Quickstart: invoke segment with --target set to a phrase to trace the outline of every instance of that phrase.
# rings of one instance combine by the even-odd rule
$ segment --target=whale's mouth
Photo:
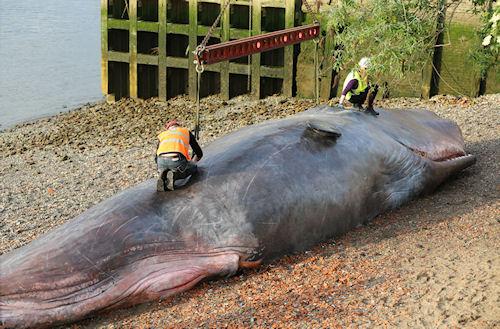
[[[476,162],[476,158],[473,154],[468,154],[461,148],[452,146],[448,147],[432,147],[425,151],[421,149],[410,147],[400,142],[400,144],[404,146],[415,155],[419,157],[428,163],[432,169],[436,182],[441,181],[437,177],[445,178],[454,173],[462,170],[472,165]]]
[[[474,156],[470,154],[463,153],[459,154],[456,154],[450,155],[446,157],[442,157],[437,159],[429,159],[435,162],[439,162],[443,163],[455,161],[466,160],[464,159],[474,158]]]
[[[443,162],[457,160],[461,158],[465,158],[469,156],[469,155],[462,151],[459,152],[455,151],[441,151],[438,153],[432,154],[434,153],[429,153],[415,149],[409,148],[412,152],[426,159],[430,160],[434,162]]]
[[[439,162],[443,163],[446,162],[466,159],[470,157],[475,157],[472,155],[467,153],[461,149],[455,147],[443,148],[435,148],[431,150],[425,150],[422,148],[411,147],[405,144],[400,141],[397,141],[402,145],[413,153],[424,159],[429,160],[435,162]]]

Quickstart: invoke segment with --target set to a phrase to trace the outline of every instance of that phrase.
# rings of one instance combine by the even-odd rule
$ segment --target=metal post
[[[284,66],[283,89],[283,95],[288,97],[292,97],[293,81],[293,71],[294,63],[293,65],[294,57],[294,46],[288,46],[284,48]],[[295,9],[295,0],[285,0],[285,27],[286,29],[294,27]]]
[[[108,26],[107,22],[108,18],[108,0],[101,0],[101,89],[103,94],[106,95],[108,94]]]
[[[192,64],[194,60],[194,55],[191,51],[195,50],[198,44],[197,36],[198,30],[198,0],[189,0],[189,58],[188,63],[189,77],[188,81],[189,95],[191,99],[196,97],[196,74],[195,68]]]
[[[261,69],[260,64],[261,60],[261,56],[260,52],[255,54],[251,55],[251,80],[252,88],[251,92],[252,98],[256,99],[260,99],[260,91]],[[252,35],[261,35],[261,14],[262,6],[261,1],[252,2]]]
[[[130,56],[129,63],[129,94],[131,98],[137,98],[138,96],[137,66],[137,6],[138,0],[130,0],[129,5],[129,52]]]
[[[158,55],[158,85],[159,89],[158,94],[160,100],[165,101],[167,97],[166,73],[167,69],[166,47],[167,23],[167,0],[159,0],[159,9],[158,18],[159,22],[158,45],[159,50]]]
[[[229,81],[230,77],[229,68],[229,61],[221,63],[220,72],[220,91],[223,99],[229,99]],[[225,10],[221,18],[221,24],[222,30],[221,37],[221,41],[225,42],[230,40],[230,10]],[[223,0],[220,3],[220,7],[221,13],[226,4]]]

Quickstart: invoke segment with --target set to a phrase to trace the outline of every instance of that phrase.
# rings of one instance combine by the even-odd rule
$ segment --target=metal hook
[[[196,71],[199,75],[200,74],[204,72],[204,67],[203,63],[201,59],[202,54],[204,51],[206,46],[200,45],[196,47],[196,48],[193,52],[193,53],[195,56]]]
[[[198,61],[196,61],[196,71],[199,75],[200,74],[204,72],[204,67],[203,63],[201,63]]]

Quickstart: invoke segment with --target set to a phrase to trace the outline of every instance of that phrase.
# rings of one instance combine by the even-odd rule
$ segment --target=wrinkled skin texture
[[[203,279],[234,274],[239,268],[255,266],[259,263],[287,253],[304,250],[319,242],[341,234],[420,194],[431,191],[448,177],[474,163],[475,157],[466,154],[460,130],[454,123],[440,118],[428,111],[380,111],[380,116],[374,117],[366,114],[324,107],[310,110],[290,118],[247,127],[217,140],[205,149],[205,157],[199,163],[200,172],[187,187],[171,192],[157,193],[154,180],[149,180],[101,203],[31,244],[0,257],[0,319],[3,327],[39,327],[78,320],[100,311],[169,296],[188,289]]]

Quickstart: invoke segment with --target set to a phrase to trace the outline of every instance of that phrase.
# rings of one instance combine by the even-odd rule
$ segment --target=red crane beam
[[[319,36],[320,32],[320,24],[309,25],[286,29],[255,36],[240,39],[207,46],[199,51],[195,56],[195,64],[199,63],[204,65],[207,64],[212,64],[250,55],[261,52],[269,51],[313,39]]]

